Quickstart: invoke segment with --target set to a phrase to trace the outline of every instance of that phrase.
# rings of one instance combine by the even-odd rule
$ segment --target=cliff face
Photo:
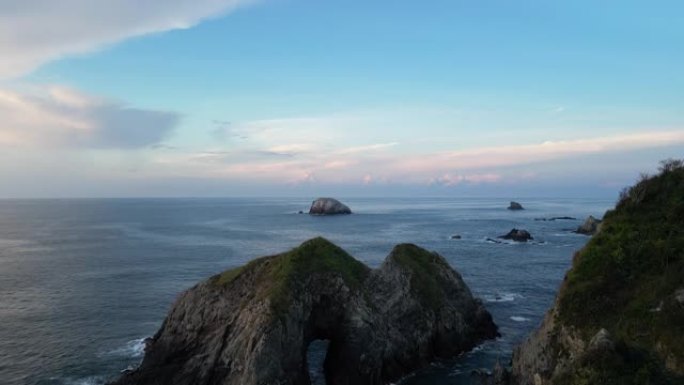
[[[371,270],[328,241],[317,237],[286,253],[255,260],[240,268],[224,272],[190,289],[181,295],[151,342],[141,365],[138,369],[121,377],[115,384],[213,385],[288,384],[310,384],[305,354],[307,347],[314,339],[330,339],[324,367],[328,384],[384,384],[427,364],[436,357],[451,357],[471,348],[483,339],[494,337],[497,333],[491,317],[479,301],[475,300],[457,272],[453,270],[441,256],[408,244],[396,246],[379,269]]]
[[[512,383],[541,385],[590,384],[666,384],[684,383],[684,169],[679,162],[664,163],[660,175],[644,179],[623,193],[615,209],[606,213],[601,230],[574,258],[572,267],[565,278],[553,307],[547,314],[541,326],[514,353],[512,361]]]

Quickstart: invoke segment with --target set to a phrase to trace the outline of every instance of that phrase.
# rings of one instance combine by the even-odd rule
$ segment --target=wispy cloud
[[[255,2],[251,0],[176,0],[154,1],[127,0],[107,1],[75,0],[50,1],[33,0],[23,0],[0,4],[0,79],[20,76],[47,62],[70,55],[87,53],[106,45],[112,44],[131,37],[170,30],[188,28],[207,18],[223,14],[243,5]]]
[[[435,151],[430,148],[404,145],[397,141],[370,143],[363,141],[368,127],[359,116],[337,116],[327,119],[323,117],[315,118],[280,119],[231,124],[249,138],[248,145],[228,156],[213,157],[209,166],[206,158],[196,157],[189,160],[181,154],[176,160],[166,160],[181,165],[177,170],[185,168],[185,172],[210,178],[220,178],[283,183],[332,183],[371,184],[379,182],[453,186],[465,184],[499,183],[514,180],[528,180],[535,177],[532,172],[522,172],[513,176],[501,171],[507,168],[587,155],[627,151],[684,144],[684,130],[652,130],[647,133],[629,133],[569,140],[545,141],[536,143],[492,146],[476,146],[456,151]]]
[[[376,151],[388,149],[395,146],[399,144],[398,142],[392,142],[388,143],[381,143],[366,145],[351,147],[342,149],[337,151],[338,154],[343,155],[348,155]]]
[[[129,107],[120,103],[89,95],[70,88],[59,86],[44,86],[25,90],[7,89],[0,89],[0,146],[31,147],[139,148],[158,144],[172,132],[179,120],[179,116],[171,112],[147,110]]]

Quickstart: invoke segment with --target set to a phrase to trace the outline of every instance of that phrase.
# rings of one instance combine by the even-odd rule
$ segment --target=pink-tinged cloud
[[[441,153],[410,157],[398,161],[397,168],[405,169],[410,173],[434,172],[435,170],[492,168],[525,164],[589,154],[625,151],[680,144],[684,143],[684,130],[676,131],[656,131],[647,133],[627,134],[604,137],[562,141],[548,141],[536,144],[476,148],[467,150]]]
[[[435,184],[450,186],[465,184],[504,183],[514,181],[501,172],[501,168],[544,162],[557,159],[580,157],[585,155],[615,152],[623,152],[641,149],[684,144],[684,131],[657,131],[646,134],[630,134],[562,141],[548,141],[536,144],[530,144],[476,148],[460,151],[429,153],[411,153],[395,145],[366,145],[350,147],[353,151],[342,148],[331,151],[315,151],[284,159],[264,157],[243,161],[244,156],[221,156],[208,159],[181,156],[172,162],[174,170],[192,175],[202,175],[208,178],[230,179],[280,183],[370,184],[379,181],[386,183]],[[528,171],[515,177],[515,181],[533,179],[536,175]]]

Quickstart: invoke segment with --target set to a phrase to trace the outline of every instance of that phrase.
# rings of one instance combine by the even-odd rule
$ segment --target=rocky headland
[[[315,339],[326,339],[330,341],[324,366],[327,385],[372,385],[392,382],[412,371],[425,366],[435,359],[453,357],[472,348],[482,341],[497,336],[497,328],[481,302],[474,298],[459,274],[439,255],[410,244],[402,244],[395,247],[379,268],[372,270],[324,238],[315,238],[286,253],[257,259],[244,266],[218,274],[184,292],[178,299],[149,345],[140,367],[123,375],[114,385],[207,385],[310,384],[306,358],[307,347]]]
[[[591,384],[614,385],[659,384],[684,384],[684,168],[679,161],[663,162],[660,174],[643,180],[623,192],[616,208],[605,214],[600,230],[574,258],[572,267],[566,275],[553,306],[546,315],[541,325],[513,354],[510,372],[499,371],[491,381],[497,384],[533,385],[577,385]]]

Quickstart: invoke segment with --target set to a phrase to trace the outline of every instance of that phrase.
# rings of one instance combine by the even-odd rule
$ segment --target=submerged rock
[[[497,238],[508,240],[512,240],[518,242],[525,242],[535,239],[531,235],[527,230],[518,229],[514,227],[510,232],[505,235],[500,236]]]
[[[567,220],[577,220],[577,218],[566,216],[562,216],[558,217],[542,218],[536,218],[533,220],[538,221],[548,221]]]
[[[379,385],[394,381],[414,370],[427,365],[435,359],[453,357],[472,348],[483,340],[497,336],[497,328],[481,302],[474,298],[459,274],[439,255],[410,244],[397,245],[377,270],[369,268],[323,238],[315,238],[286,253],[257,259],[242,267],[214,276],[183,293],[175,303],[162,326],[153,339],[140,367],[116,380],[115,385],[203,385],[310,384],[306,354],[307,346],[315,339],[330,339],[324,367],[327,385]]]
[[[575,232],[579,234],[592,235],[599,231],[600,227],[601,221],[590,215],[581,226],[579,226]]]
[[[327,215],[348,214],[352,213],[350,208],[344,204],[337,200],[333,198],[319,198],[313,201],[308,214],[317,215]]]
[[[524,210],[523,206],[519,203],[514,201],[511,201],[509,207],[506,209],[511,210]]]

